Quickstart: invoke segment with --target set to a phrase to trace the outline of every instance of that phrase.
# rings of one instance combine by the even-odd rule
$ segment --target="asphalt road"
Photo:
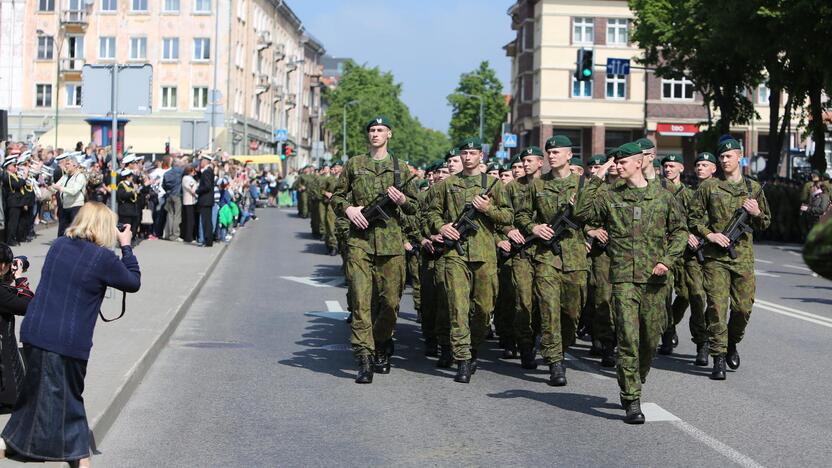
[[[483,354],[479,370],[469,385],[454,383],[452,371],[438,370],[422,354],[420,337],[409,291],[405,293],[397,329],[397,352],[390,375],[377,375],[372,385],[356,385],[347,326],[343,323],[345,299],[338,258],[326,256],[323,245],[309,236],[308,221],[297,218],[292,211],[262,210],[260,219],[239,234],[185,318],[99,448],[94,464],[107,467],[188,466],[499,466],[832,466],[832,380],[826,374],[832,350],[832,282],[812,276],[803,263],[797,246],[758,245],[758,299],[741,352],[743,366],[722,383],[708,380],[709,370],[691,365],[695,349],[684,326],[679,328],[681,343],[675,356],[657,358],[642,397],[649,422],[636,427],[623,424],[615,375],[587,355],[588,344],[580,341],[571,351],[567,368],[568,386],[557,389],[546,385],[547,370],[523,371],[517,361],[501,361],[494,342]]]

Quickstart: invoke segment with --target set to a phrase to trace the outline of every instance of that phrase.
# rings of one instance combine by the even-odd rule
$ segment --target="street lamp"
[[[342,161],[346,162],[347,154],[347,143],[346,122],[346,117],[347,107],[351,105],[357,104],[361,101],[357,100],[346,102],[343,107],[342,122],[342,150],[343,152],[342,157]]]
[[[479,99],[480,103],[479,114],[479,137],[481,141],[483,138],[484,112],[484,99],[482,95],[478,95],[461,92],[456,93],[456,94],[467,97],[475,98]]]
[[[53,91],[53,98],[55,102],[55,143],[54,148],[58,149],[58,134],[59,112],[59,97],[60,75],[61,70],[60,65],[62,45],[64,37],[61,33],[60,27],[56,33],[56,37],[54,41],[55,46],[53,52],[56,59],[56,73],[55,88]],[[37,29],[35,33],[39,36],[44,36],[45,32],[41,29]]]

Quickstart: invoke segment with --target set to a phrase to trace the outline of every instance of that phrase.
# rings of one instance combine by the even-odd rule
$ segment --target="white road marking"
[[[755,269],[754,271],[756,276],[764,276],[778,278],[780,277],[780,275],[769,273],[765,271]]]
[[[342,285],[344,281],[343,276],[327,276],[307,277],[285,276],[281,276],[281,278],[287,280],[315,287],[338,287]]]
[[[755,262],[757,262],[765,264],[771,264],[775,263],[773,261],[769,261],[760,259],[755,259]]]
[[[565,357],[567,361],[571,362],[574,367],[589,374],[592,377],[600,380],[604,380],[612,378],[606,375],[598,373],[598,370],[592,366],[584,362],[568,353],[565,353]]]
[[[808,272],[810,272],[811,274],[812,270],[810,269],[805,267],[792,265],[788,264],[783,264],[784,267],[800,270]]]
[[[675,421],[679,421],[681,419],[654,403],[643,403],[641,406],[647,422]]]
[[[346,312],[342,307],[339,301],[335,300],[331,301],[325,301],[327,309],[330,312]]]
[[[763,300],[755,299],[754,306],[759,307],[772,312],[813,323],[827,327],[832,328],[832,318],[827,317],[802,311]]]

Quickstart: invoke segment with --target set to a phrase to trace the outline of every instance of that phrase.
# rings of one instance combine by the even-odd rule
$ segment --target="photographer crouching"
[[[88,202],[82,206],[63,236],[55,240],[47,253],[35,297],[30,304],[21,326],[21,339],[27,370],[20,395],[9,420],[0,437],[0,449],[28,460],[74,462],[80,467],[90,467],[90,433],[82,396],[94,329],[107,288],[112,287],[127,292],[137,292],[140,287],[140,267],[131,247],[132,234],[130,225],[118,226],[116,215],[100,202]],[[118,241],[122,255],[120,259],[111,251]]]

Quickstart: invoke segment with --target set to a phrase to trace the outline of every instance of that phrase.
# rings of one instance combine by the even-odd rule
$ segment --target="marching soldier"
[[[669,192],[647,181],[641,171],[649,158],[644,157],[640,145],[629,143],[618,148],[610,159],[596,173],[584,189],[578,193],[574,216],[581,221],[603,227],[609,236],[607,250],[610,256],[613,309],[619,354],[617,370],[621,402],[626,414],[624,421],[630,424],[641,424],[645,421],[640,405],[642,385],[646,380],[661,335],[667,323],[665,304],[667,293],[667,273],[684,250],[687,237],[683,216],[677,202]],[[617,164],[619,177],[626,182],[614,185],[606,191],[599,190],[608,169],[613,163]]]
[[[330,256],[336,256],[338,253],[338,246],[336,232],[336,216],[331,203],[331,199],[339,176],[341,172],[342,167],[340,163],[334,163],[328,175],[323,178],[321,182],[321,197],[323,212],[324,241]]]
[[[468,138],[458,147],[463,168],[462,173],[450,177],[438,185],[428,212],[428,220],[434,234],[441,234],[443,239],[459,242],[463,249],[462,253],[450,248],[444,255],[444,273],[447,304],[450,315],[450,337],[454,360],[458,363],[455,381],[467,384],[476,368],[477,349],[486,337],[494,304],[496,284],[496,254],[494,242],[494,233],[497,226],[511,223],[512,214],[505,198],[504,187],[480,171],[479,165],[482,158],[482,142],[477,138]],[[470,220],[478,226],[466,239],[461,239],[455,222],[470,204],[475,213]]]
[[[770,214],[767,201],[758,183],[743,176],[739,162],[742,156],[740,143],[733,139],[725,139],[719,146],[719,161],[725,176],[697,189],[689,220],[692,232],[708,241],[704,249],[705,262],[703,266],[704,285],[707,299],[707,317],[709,350],[714,359],[711,379],[723,381],[726,377],[726,363],[732,370],[741,366],[737,346],[743,338],[752,310],[755,293],[753,238],[752,232],[743,235],[734,243],[723,233],[735,215],[744,210],[748,214],[750,226],[757,230],[765,230],[770,223]],[[728,320],[728,305],[732,311]],[[732,247],[734,255],[728,250]]]
[[[306,181],[306,188],[308,193],[308,197],[310,220],[311,232],[315,238],[320,239],[323,237],[322,232],[323,223],[322,223],[320,206],[322,196],[320,187],[322,175],[313,168],[310,172]]]
[[[517,292],[514,286],[513,271],[514,257],[502,262],[499,266],[499,285],[494,320],[495,327],[503,353],[502,358],[507,359],[517,358],[517,345],[514,336],[514,326]],[[524,177],[523,162],[520,153],[513,158],[501,169],[500,176],[501,180],[506,186],[506,196],[513,213],[517,214],[512,193],[517,189],[512,187],[517,183],[514,174]],[[514,229],[512,224],[500,228],[497,246],[502,255],[508,254],[511,250],[511,244],[506,235]]]
[[[560,239],[555,239],[561,248],[559,252],[541,242],[532,247],[533,286],[534,296],[538,301],[541,320],[541,335],[540,352],[550,370],[549,386],[563,386],[567,384],[563,360],[566,349],[574,343],[579,319],[586,299],[588,266],[583,234],[580,228],[567,227]],[[527,234],[533,234],[543,241],[550,241],[555,234],[551,220],[568,209],[583,184],[583,177],[571,172],[572,144],[567,136],[557,135],[547,140],[545,147],[551,171],[535,180],[529,188],[528,199],[516,215],[516,224]]]
[[[399,160],[388,152],[388,141],[393,135],[390,123],[385,117],[377,117],[366,125],[370,148],[369,153],[350,158],[339,178],[332,199],[333,207],[337,215],[347,217],[351,224],[347,244],[347,267],[353,318],[351,325],[353,350],[358,362],[358,374],[355,383],[371,383],[375,372],[390,373],[390,357],[393,353],[393,334],[405,276],[404,243],[401,223],[403,214],[411,215],[416,213],[415,192],[411,187],[397,188],[402,176]],[[369,223],[362,213],[362,208],[371,203],[379,193],[385,193],[396,207],[388,220]]]
[[[297,192],[297,201],[298,215],[302,218],[308,218],[309,214],[308,207],[308,195],[306,187],[308,176],[308,166],[303,168],[297,176],[291,188]]]

